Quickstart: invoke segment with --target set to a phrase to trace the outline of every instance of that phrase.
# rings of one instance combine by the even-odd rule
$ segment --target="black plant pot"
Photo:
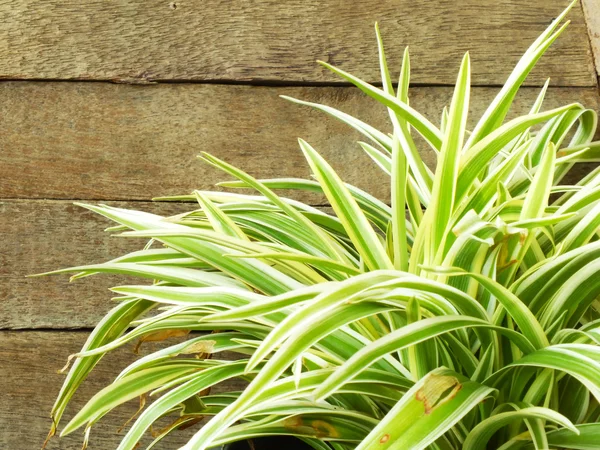
[[[313,448],[301,440],[290,436],[271,436],[267,437],[252,438],[252,447],[248,441],[240,441],[224,445],[224,446],[212,449],[213,450],[312,450]]]

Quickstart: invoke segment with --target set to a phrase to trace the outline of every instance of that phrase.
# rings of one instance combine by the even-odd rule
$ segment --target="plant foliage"
[[[392,131],[381,131],[332,107],[291,99],[341,120],[366,138],[361,146],[391,180],[391,206],[344,182],[311,145],[300,139],[300,147],[316,179],[257,179],[213,156],[203,155],[205,161],[235,179],[223,186],[254,189],[257,195],[202,191],[170,200],[196,201],[198,209],[170,217],[105,206],[81,205],[117,223],[111,230],[124,236],[150,240],[143,249],[104,263],[66,269],[77,278],[107,272],[148,278],[154,283],[114,287],[118,303],[99,323],[74,359],[52,411],[53,429],[67,435],[83,427],[86,441],[95,424],[114,407],[143,395],[152,400],[130,426],[117,449],[132,450],[157,420],[170,415],[173,423],[154,437],[153,447],[167,434],[211,416],[182,449],[199,450],[258,435],[285,434],[299,436],[317,450],[483,449],[598,448],[600,408],[600,168],[573,185],[563,181],[574,164],[600,159],[600,143],[591,142],[597,126],[596,113],[577,103],[549,110],[542,108],[547,83],[526,116],[506,118],[519,88],[537,61],[563,31],[566,11],[530,46],[484,114],[468,129],[470,62],[468,53],[462,60],[452,101],[436,125],[409,106],[409,54],[405,51],[398,84],[392,82],[378,29],[382,87],[373,86],[336,67],[321,63],[388,110]],[[105,354],[133,341],[187,334],[186,340],[140,358],[97,394],[64,426],[61,419],[71,397]],[[278,195],[279,188],[324,193],[333,209],[333,215]],[[249,383],[241,391],[210,395],[210,387],[237,378]],[[422,161],[416,145],[428,145],[438,157],[435,172]],[[237,353],[238,360],[219,359],[223,351]]]

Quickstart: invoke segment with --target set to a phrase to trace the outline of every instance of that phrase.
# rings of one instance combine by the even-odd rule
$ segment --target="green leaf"
[[[394,331],[370,344],[355,354],[347,361],[328,379],[313,394],[316,399],[323,399],[332,394],[338,388],[351,379],[375,361],[384,355],[446,333],[460,329],[481,327],[494,330],[507,336],[512,340],[526,353],[530,352],[533,348],[530,343],[519,334],[505,328],[495,326],[483,320],[461,316],[442,316],[424,319]]]
[[[428,446],[465,416],[471,410],[492,393],[493,389],[471,381],[451,370],[440,368],[427,375],[411,388],[361,443],[355,450],[373,450],[377,449],[394,450],[422,449]]]
[[[207,197],[203,195],[197,190],[195,194],[199,203],[202,207],[204,212],[215,231],[230,236],[245,240],[249,240],[242,230],[222,211]]]
[[[363,258],[366,264],[371,270],[382,269],[391,269],[393,266],[386,253],[380,241],[363,213],[350,193],[328,163],[305,141],[299,140],[301,148],[315,175],[321,184],[326,195],[337,215],[347,231],[350,238]]]
[[[423,116],[405,103],[400,101],[396,98],[348,73],[325,62],[319,61],[320,64],[332,71],[356,86],[368,95],[391,109],[398,115],[402,117],[430,143],[433,148],[438,149],[441,147],[442,136],[439,130],[429,121]]]
[[[402,156],[401,161],[407,161],[411,169],[422,197],[426,198],[426,203],[429,203],[429,199],[431,195],[432,174],[422,160],[412,139],[405,118],[398,114],[391,108],[387,108],[394,127],[394,133],[402,150]],[[405,48],[398,86],[397,99],[408,106],[408,90],[410,78],[410,64],[408,48]],[[376,23],[375,27],[378,45],[380,68],[384,91],[388,95],[393,96],[394,92],[386,61],[385,53],[378,25]],[[393,188],[397,182],[392,179]],[[392,154],[394,154],[393,148],[394,144],[392,141]],[[396,154],[400,157],[400,152]]]
[[[123,302],[111,309],[106,315],[96,326],[84,344],[82,351],[92,350],[112,341],[126,331],[132,321],[154,306],[152,302],[139,299],[132,299]],[[66,377],[52,409],[53,424],[51,434],[54,434],[68,403],[78,388],[102,357],[103,353],[92,357],[77,358]]]
[[[526,366],[547,368],[561,371],[567,373],[581,382],[597,400],[600,399],[600,362],[589,357],[588,351],[598,353],[598,347],[596,346],[581,344],[563,344],[561,345],[555,345],[530,353],[502,368],[486,380],[484,384],[492,386],[504,376],[507,371],[516,367]],[[587,352],[581,352],[582,348]]]
[[[433,188],[432,200],[426,214],[431,211],[432,216],[431,220],[435,225],[432,229],[433,233],[430,244],[433,254],[443,243],[454,205],[459,163],[465,130],[469,103],[470,77],[470,61],[468,52],[463,59],[449,112],[448,123],[440,152],[440,156]]]
[[[123,403],[139,396],[164,384],[198,371],[202,366],[201,362],[189,361],[178,361],[158,367],[141,370],[118,380],[104,388],[91,398],[88,402],[79,412],[65,427],[61,432],[61,436],[66,436],[86,423],[94,423],[110,410]]]
[[[280,97],[286,100],[302,105],[309,106],[326,113],[334,117],[350,126],[360,133],[362,134],[384,149],[391,150],[391,139],[386,134],[381,132],[369,125],[349,115],[329,106],[309,102],[296,99],[282,94]]]
[[[438,164],[432,190],[431,201],[425,213],[423,221],[416,235],[414,247],[411,257],[411,270],[415,270],[417,264],[423,263],[427,265],[435,264],[437,259],[443,260],[443,252],[437,251],[444,248],[447,234],[451,225],[450,221],[454,208],[456,187],[458,180],[458,170],[468,111],[470,82],[470,62],[468,52],[463,59],[459,73],[449,113],[448,122],[440,151]]]
[[[407,243],[406,216],[405,210],[406,198],[406,187],[408,172],[407,173],[406,159],[400,148],[400,142],[396,136],[393,141],[392,152],[392,159],[393,163],[392,176],[392,191],[391,195],[392,205],[392,209],[395,213],[392,217],[392,236],[394,261],[394,267],[399,270],[408,271],[408,261],[409,257]]]
[[[575,109],[582,109],[581,105],[575,103],[544,112],[520,117],[514,119],[499,127],[474,145],[468,149],[468,151],[462,155],[459,172],[460,174],[456,188],[456,202],[461,201],[468,192],[479,175],[495,156],[510,142],[522,132],[539,123],[544,122],[562,114],[567,111]]]
[[[554,32],[573,6],[578,2],[574,0],[569,5],[532,44],[522,57],[510,75],[506,83],[488,107],[474,129],[466,145],[468,149],[492,132],[502,123],[507,114],[520,86],[537,62],[553,42],[557,39],[567,26],[568,22],[564,25]]]
[[[592,450],[596,449],[600,440],[600,424],[596,423],[576,425],[577,433],[572,433],[571,430],[566,429],[554,430],[547,433],[547,436],[549,444],[555,447],[561,448],[585,450]]]
[[[221,274],[197,270],[184,267],[179,267],[150,265],[134,263],[117,263],[107,262],[107,263],[78,266],[70,268],[57,270],[37,275],[36,276],[76,272],[91,273],[109,273],[132,276],[168,282],[188,286],[195,286],[199,287],[208,286],[220,286],[240,288],[244,289],[244,285],[229,277]]]
[[[327,255],[336,258],[340,257],[337,248],[333,246],[329,236],[311,222],[303,215],[278,197],[274,192],[246,173],[207,153],[203,153],[202,158],[214,166],[245,182],[245,183],[257,190],[277,206],[289,216],[296,221],[299,226],[305,229],[312,234],[316,245]]]
[[[379,228],[384,229],[391,218],[391,208],[383,202],[364,191],[356,187],[346,183],[345,185],[365,213]],[[281,178],[279,179],[264,179],[258,180],[263,185],[272,189],[289,189],[304,190],[322,193],[323,189],[319,183],[313,180],[308,180],[292,178]],[[220,182],[219,185],[226,187],[247,187],[243,181]]]
[[[209,387],[225,380],[244,375],[244,362],[232,362],[225,365],[209,368],[195,374],[193,378],[168,392],[150,405],[140,416],[122,440],[117,450],[133,450],[147,429],[151,427],[153,423],[173,408],[187,399]]]
[[[497,414],[482,421],[468,434],[463,446],[463,450],[477,450],[485,447],[490,439],[496,431],[516,420],[523,419],[541,419],[551,421],[569,429],[573,433],[577,434],[578,430],[574,426],[567,418],[556,412],[547,408],[531,406],[531,407]]]

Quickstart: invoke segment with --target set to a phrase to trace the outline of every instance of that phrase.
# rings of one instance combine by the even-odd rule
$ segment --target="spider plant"
[[[332,107],[291,99],[341,120],[366,138],[360,145],[391,180],[391,206],[344,181],[307,141],[298,141],[315,179],[258,179],[207,153],[201,158],[233,178],[222,186],[253,189],[257,195],[202,191],[168,199],[198,202],[193,211],[169,217],[105,206],[81,205],[117,223],[112,232],[149,241],[143,249],[104,263],[65,269],[77,278],[107,272],[148,278],[154,283],[114,287],[117,305],[105,316],[76,355],[52,411],[53,435],[73,394],[104,355],[130,342],[186,335],[185,340],[139,358],[99,392],[60,430],[63,436],[83,427],[85,442],[94,425],[114,407],[143,395],[152,399],[124,435],[118,450],[131,450],[156,421],[175,415],[171,424],[154,437],[151,448],[176,429],[209,417],[182,449],[201,450],[247,438],[274,434],[298,436],[316,450],[433,449],[497,449],[598,448],[600,437],[600,239],[600,168],[573,185],[562,181],[577,162],[599,161],[600,143],[591,142],[596,129],[596,113],[576,103],[549,110],[542,108],[547,82],[526,116],[506,119],[519,88],[535,64],[566,27],[565,10],[530,46],[484,114],[467,130],[470,86],[469,54],[462,60],[451,104],[443,111],[438,126],[409,106],[409,54],[405,51],[397,85],[392,81],[377,28],[382,87],[373,86],[336,67],[321,63],[388,110],[391,130],[381,131]],[[333,209],[333,214],[275,194],[279,188],[324,193]],[[208,388],[235,378],[248,382],[242,391],[211,395]],[[417,142],[430,147],[438,158],[434,172],[421,160]],[[219,359],[224,350],[238,354],[238,360]]]

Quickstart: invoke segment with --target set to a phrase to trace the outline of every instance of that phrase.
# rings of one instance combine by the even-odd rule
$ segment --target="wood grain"
[[[0,449],[25,450],[39,449],[44,441],[51,424],[50,411],[65,376],[56,372],[63,366],[68,355],[79,350],[87,338],[88,332],[48,332],[40,331],[16,332],[2,331],[0,335],[0,378],[3,384],[3,395],[0,404]],[[63,425],[99,390],[111,382],[119,372],[135,359],[131,344],[104,357],[75,395],[71,404],[65,415]],[[137,410],[138,402],[134,400],[110,413],[93,428],[90,439],[90,449],[115,449],[124,434],[117,434],[117,429]],[[82,432],[77,431],[65,438],[53,437],[47,446],[48,450],[69,450],[81,448]],[[167,439],[160,448],[165,450],[178,449],[195,429],[191,428]],[[240,383],[230,382],[214,387],[213,392],[231,391],[241,387]],[[157,349],[159,345],[145,344],[140,351],[144,354]],[[144,439],[142,449],[151,439]]]
[[[474,86],[501,85],[522,53],[567,3],[542,0],[462,0],[458,2],[406,0],[304,1],[177,0],[117,1],[0,0],[0,80],[44,80],[0,82],[0,149],[0,304],[0,380],[4,381],[0,409],[0,449],[27,450],[41,447],[50,426],[49,413],[64,376],[56,373],[68,355],[80,349],[89,332],[64,329],[93,327],[112,305],[107,287],[130,281],[120,276],[97,276],[69,284],[67,276],[24,278],[27,274],[92,262],[101,262],[138,248],[141,242],[111,238],[101,230],[109,223],[91,212],[73,206],[67,199],[113,200],[107,203],[170,215],[188,209],[189,205],[146,202],[152,197],[210,188],[224,176],[195,160],[199,151],[208,151],[243,168],[258,177],[289,176],[305,177],[310,174],[295,141],[298,135],[310,141],[334,166],[344,178],[389,202],[389,185],[353,142],[360,137],[341,124],[307,108],[290,104],[278,98],[280,93],[332,105],[387,131],[386,112],[355,89],[346,87],[282,87],[288,85],[342,84],[339,79],[313,62],[320,58],[372,82],[380,79],[372,23],[380,22],[392,68],[398,66],[404,46],[411,46],[412,83],[437,87],[415,87],[411,94],[411,104],[437,123],[442,107],[450,102],[457,70],[463,52],[471,50]],[[593,53],[600,74],[600,8],[597,0],[586,0],[569,14],[572,23],[525,83],[537,87],[550,75],[554,86],[548,93],[547,108],[578,100],[597,111],[600,107]],[[66,420],[134,358],[131,345],[104,358],[77,394]],[[137,408],[135,400],[103,419],[92,431],[90,448],[115,449],[121,437],[115,431]],[[480,114],[497,89],[482,86],[473,90],[472,117]],[[526,113],[537,94],[537,88],[524,89],[510,114]],[[49,442],[48,449],[79,449],[83,436],[79,433]],[[160,448],[177,450],[193,430],[167,440]],[[215,82],[278,85],[274,87],[163,82],[171,81]],[[323,198],[312,195],[294,196],[312,204],[323,204]],[[52,80],[90,80],[122,83],[60,83]],[[434,163],[433,154],[424,149],[423,156],[431,167]],[[149,352],[165,343],[144,345],[141,352]],[[240,385],[226,384],[215,391],[237,389]],[[586,34],[585,11],[590,40]]]
[[[408,44],[412,50],[413,82],[424,84],[454,84],[461,56],[469,49],[473,60],[473,83],[480,85],[498,85],[504,82],[511,68],[529,45],[567,5],[568,1],[530,0],[462,0],[458,2],[409,0],[359,0],[351,2],[340,0],[259,0],[248,2],[241,0],[208,0],[88,1],[84,3],[74,0],[1,0],[0,5],[0,76],[9,79],[74,79],[146,82],[153,80],[203,80],[271,82],[338,82],[337,78],[318,67],[313,61],[321,59],[350,70],[369,81],[379,80],[373,25],[378,20],[388,43],[390,60],[398,65],[403,48]],[[578,4],[569,15],[573,23],[527,82],[538,86],[550,75],[558,85],[587,86],[595,85],[591,55],[581,8]]]
[[[70,284],[68,274],[36,278],[25,278],[29,275],[72,266],[106,261],[143,246],[143,241],[112,238],[103,229],[111,225],[109,221],[87,210],[62,201],[1,201],[0,206],[0,219],[2,230],[0,247],[0,328],[70,328],[93,327],[112,306],[108,288],[122,282],[131,282],[132,278],[107,275],[94,276]],[[190,205],[164,204],[155,204],[143,202],[108,202],[115,206],[139,209],[166,215],[190,210]]]
[[[352,114],[386,131],[390,130],[386,110],[353,87],[265,87],[188,84],[163,84],[145,87],[104,83],[77,83],[0,82],[0,114],[3,132],[0,136],[0,198],[147,200],[155,196],[187,193],[196,188],[209,189],[227,176],[195,158],[202,151],[209,151],[260,178],[283,176],[308,177],[309,170],[298,147],[297,136],[304,138],[326,157],[343,178],[385,200],[389,200],[389,189],[375,166],[354,142],[362,137],[345,125],[310,108],[293,104],[279,98],[280,94],[327,104]],[[438,124],[442,108],[451,101],[451,87],[416,87],[411,90],[411,105]],[[600,102],[596,88],[550,88],[544,107],[549,108],[577,101],[598,111]],[[498,88],[472,88],[470,124],[483,112]],[[538,88],[523,88],[510,114],[526,114],[538,93]],[[435,158],[424,144],[423,157],[432,166]],[[311,203],[323,201],[313,195],[297,197]]]
[[[89,277],[70,283],[68,274],[26,279],[27,275],[78,265],[103,262],[141,248],[145,240],[115,238],[102,230],[113,224],[100,216],[66,201],[10,201],[0,201],[0,228],[3,234],[0,243],[0,329],[63,329],[92,328],[113,305],[110,300],[113,295],[108,289],[116,285],[126,283],[139,283],[141,279],[107,274]],[[193,206],[189,204],[134,202],[105,202],[113,206],[138,209],[163,215],[175,214],[190,210]]]

